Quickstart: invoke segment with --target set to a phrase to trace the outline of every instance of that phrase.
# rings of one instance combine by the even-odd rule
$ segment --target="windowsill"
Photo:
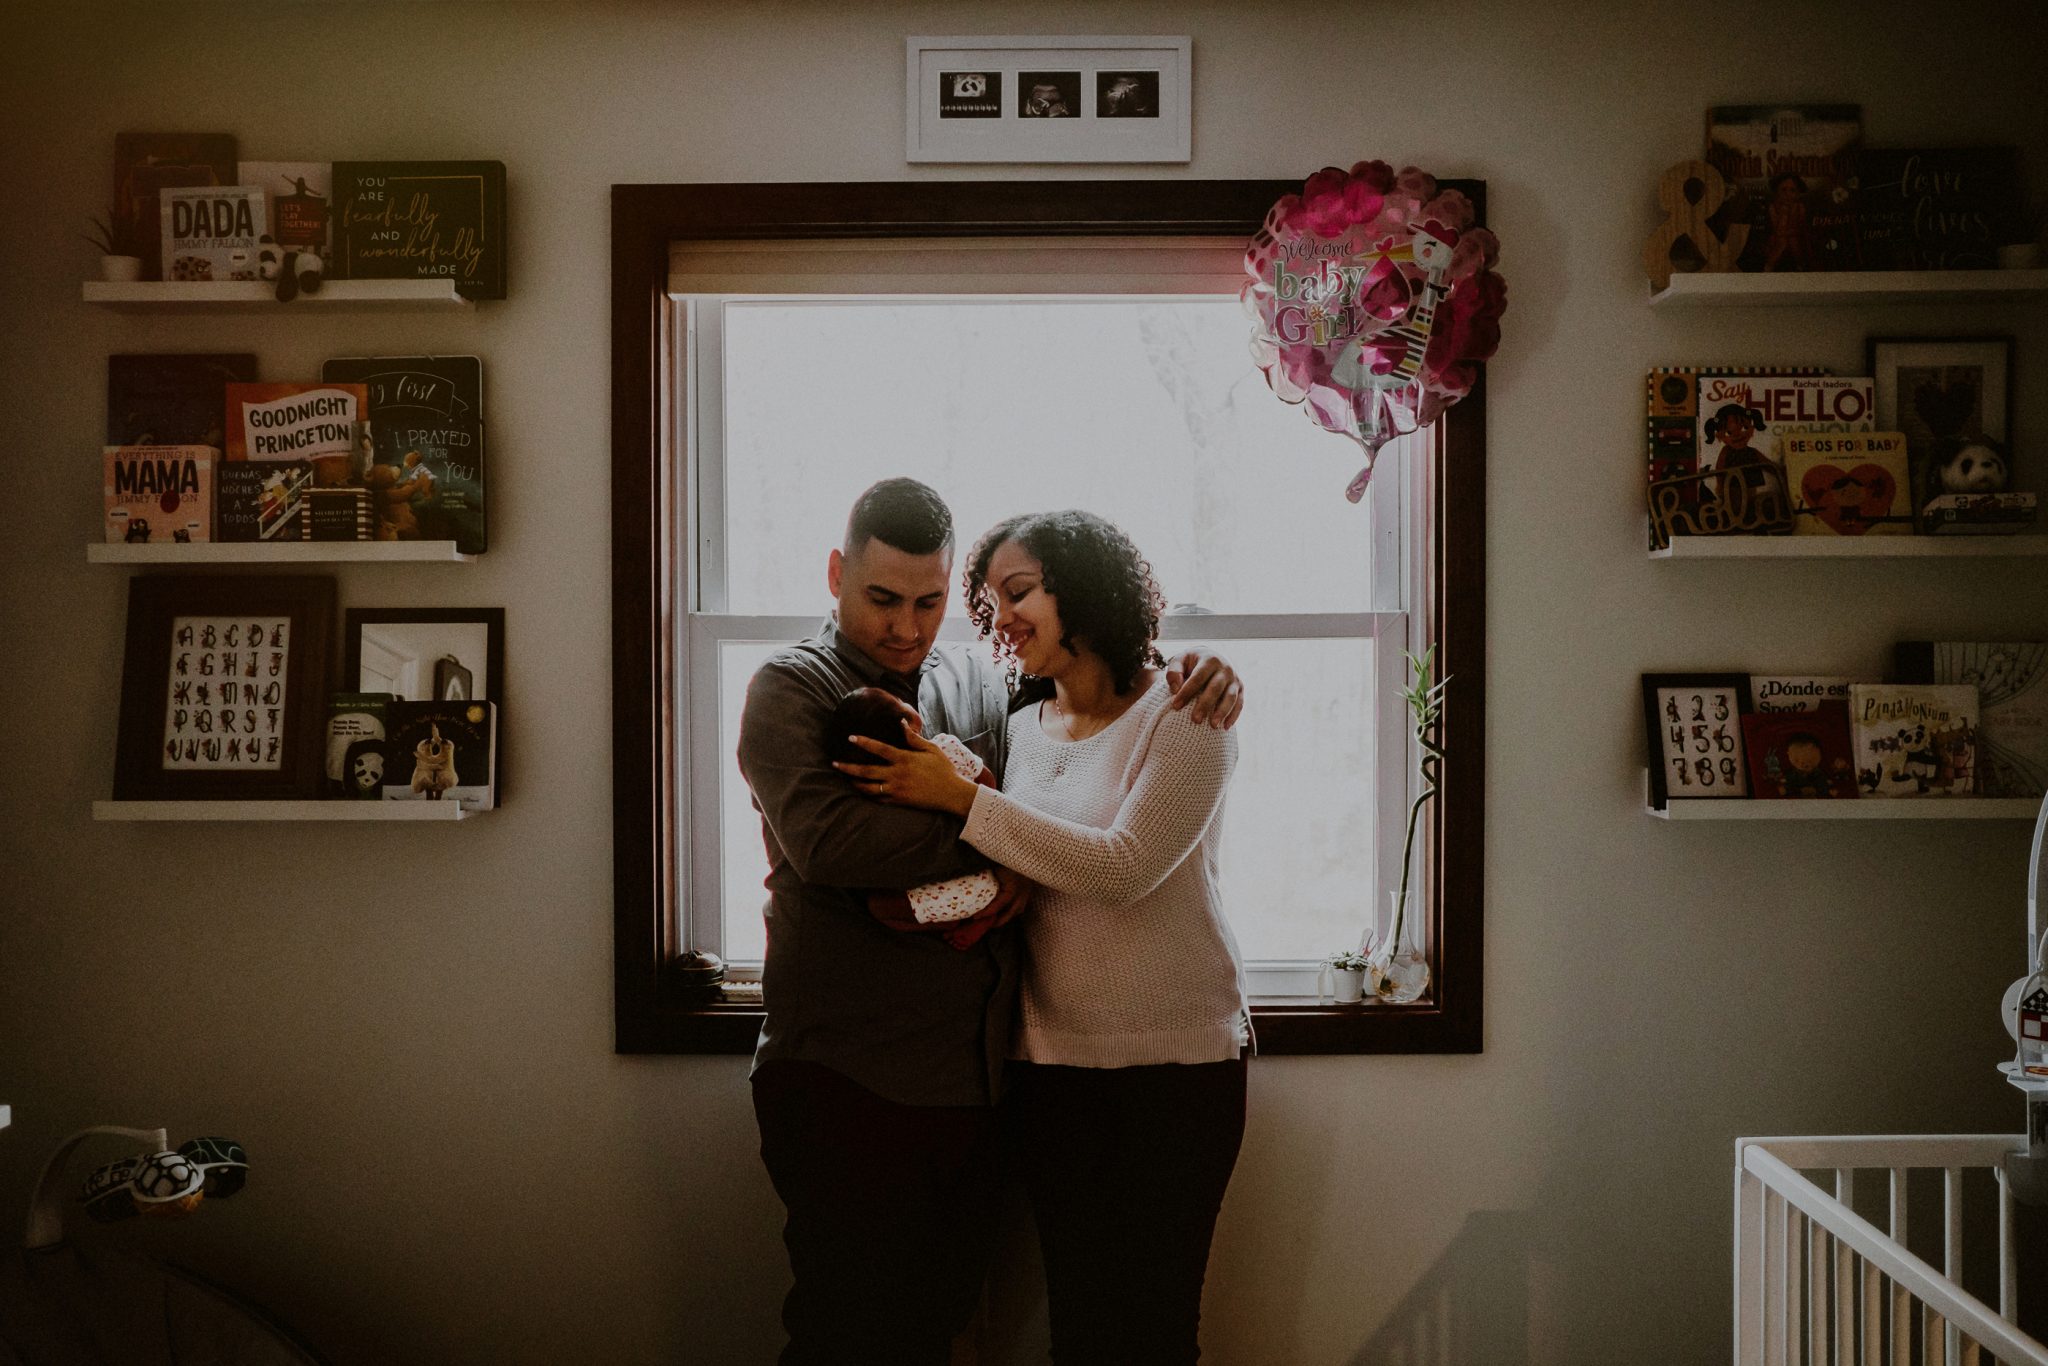
[[[1478,1053],[1480,1039],[1463,1037],[1457,1022],[1432,1001],[1394,1007],[1376,1003],[1334,1004],[1305,997],[1262,1000],[1251,1007],[1260,1056],[1405,1053]],[[630,1036],[622,1018],[616,1051],[633,1054],[752,1054],[765,1013],[759,1004],[717,1003],[675,1005],[634,1021]]]

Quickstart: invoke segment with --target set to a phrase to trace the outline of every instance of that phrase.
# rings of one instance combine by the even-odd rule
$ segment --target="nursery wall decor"
[[[1493,270],[1499,246],[1491,231],[1473,226],[1476,212],[1469,198],[1413,166],[1396,173],[1385,161],[1361,161],[1347,171],[1327,166],[1273,206],[1245,252],[1241,299],[1255,322],[1252,351],[1271,388],[1285,403],[1302,403],[1318,426],[1356,441],[1366,461],[1345,491],[1352,502],[1362,499],[1378,452],[1389,441],[1427,426],[1472,389],[1479,363],[1495,353],[1505,301],[1505,282]]]
[[[1740,717],[1751,710],[1748,675],[1736,673],[1642,674],[1643,701],[1650,762],[1651,807],[1662,810],[1670,797],[1743,798],[1750,796]]]
[[[322,727],[335,596],[332,578],[292,576],[253,578],[142,575],[131,580],[114,793],[116,800],[309,798],[317,796],[322,774]]]
[[[1903,433],[1910,460],[1913,511],[1923,514],[1937,498],[2003,493],[2011,483],[2012,397],[2011,375],[2013,339],[2007,335],[1972,337],[1871,337],[1868,342],[1868,364],[1875,381],[1875,412],[1882,429]]]
[[[911,37],[906,40],[906,160],[911,162],[1122,163],[1187,162],[1191,157],[1190,80],[1191,41],[1187,36],[1135,37],[1089,35],[1085,37]]]
[[[1653,288],[1666,288],[1674,271],[1727,271],[1735,269],[1752,230],[1747,221],[1728,224],[1725,238],[1714,230],[1711,220],[1730,198],[1730,188],[1719,172],[1706,162],[1688,161],[1675,164],[1660,178],[1657,194],[1659,206],[1667,216],[1644,245],[1643,263]]]

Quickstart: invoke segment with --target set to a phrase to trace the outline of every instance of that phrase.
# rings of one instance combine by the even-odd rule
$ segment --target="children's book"
[[[366,391],[371,437],[370,467],[364,477],[371,491],[379,540],[453,540],[460,554],[481,554],[488,548],[485,496],[485,435],[482,417],[482,367],[474,356],[337,357],[324,363],[323,379],[355,385]]]
[[[1898,643],[1894,657],[1896,675],[1902,683],[1967,684],[1978,689],[1980,730],[1976,791],[1983,796],[2035,798],[2048,795],[2048,643],[1976,643],[1911,641]]]
[[[211,538],[211,514],[217,450],[205,445],[110,445],[103,448],[104,472],[105,540],[110,543],[208,542]]]
[[[1791,503],[1778,465],[1765,454],[1776,434],[1759,409],[1750,420],[1767,424],[1759,447],[1754,429],[1747,438],[1729,428],[1729,417],[1713,423],[1717,439],[1748,447],[1755,458],[1738,457],[1736,463],[1752,466],[1744,478],[1723,478],[1714,467],[1720,446],[1703,441],[1703,430],[1716,414],[1703,409],[1703,399],[1719,406],[1737,402],[1744,411],[1763,401],[1796,414],[1800,396],[1776,397],[1788,381],[1823,379],[1823,372],[1815,368],[1662,367],[1648,373],[1649,503],[1651,549],[1663,548],[1674,535],[1776,534],[1792,530]],[[1811,391],[1804,400],[1811,406],[1820,400]]]
[[[315,466],[315,482],[326,487],[355,483],[358,429],[367,403],[366,391],[360,384],[299,383],[229,384],[226,395],[226,461],[299,459]]]
[[[242,161],[238,163],[237,184],[263,191],[271,234],[282,247],[319,256],[330,268],[332,264],[331,229],[331,162],[278,161]]]
[[[1793,496],[1796,534],[1835,536],[1907,535],[1913,533],[1909,462],[1905,437],[1901,433],[1819,432],[1787,432],[1782,441],[1787,481]]]
[[[1852,687],[1851,714],[1859,789],[1866,795],[1885,797],[1965,796],[1975,792],[1978,722],[1978,689],[1972,685],[1857,684]]]
[[[206,445],[218,450],[224,447],[225,392],[229,383],[254,381],[257,373],[256,356],[246,353],[218,354],[119,354],[109,356],[106,443],[120,445]]]
[[[376,540],[370,491],[363,487],[315,487],[306,492],[305,514],[302,520],[303,540],[359,542]]]
[[[471,809],[486,810],[496,806],[496,704],[489,701],[398,701],[390,703],[384,795],[387,800],[451,800]]]
[[[2036,522],[2038,497],[2033,493],[1998,492],[1974,494],[1943,494],[1926,501],[1919,514],[1920,530],[1926,534],[2016,534]]]
[[[1847,703],[1825,700],[1812,710],[1746,714],[1740,718],[1753,795],[1759,798],[1855,798],[1858,793]]]
[[[325,768],[328,796],[361,800],[381,800],[388,759],[385,747],[388,731],[388,711],[394,697],[385,693],[336,693],[330,697]]]
[[[1744,221],[1752,227],[1738,265],[1745,271],[1803,271],[1856,269],[1860,260],[1854,192],[1861,138],[1860,106],[1851,104],[1787,106],[1753,105],[1714,107],[1708,111],[1706,160],[1727,180],[1732,195],[1717,213],[1714,225],[1725,233],[1726,225]]]
[[[464,298],[499,299],[506,297],[505,166],[499,161],[449,161],[445,162],[334,162],[335,248],[345,279],[449,279]]]
[[[225,542],[284,542],[311,539],[305,524],[305,502],[312,485],[312,467],[300,461],[243,461],[222,461],[216,468],[214,539]]]
[[[1874,379],[1865,377],[1780,374],[1702,375],[1697,406],[1697,449],[1700,469],[1725,473],[1767,463],[1782,466],[1781,438],[1790,431],[1869,432],[1874,424]]]
[[[143,280],[163,280],[161,195],[165,189],[182,187],[231,186],[236,183],[236,139],[229,134],[172,134],[127,132],[116,136],[112,233],[117,252],[143,260]]]
[[[160,205],[163,267],[167,281],[256,281],[259,277],[258,249],[261,238],[269,231],[262,191],[247,187],[170,188],[161,192]]]
[[[1786,675],[1751,675],[1752,710],[1762,713],[1811,712],[1827,702],[1841,702],[1846,708],[1853,679],[1842,676]]]

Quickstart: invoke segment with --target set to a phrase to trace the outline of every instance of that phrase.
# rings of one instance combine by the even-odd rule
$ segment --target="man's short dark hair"
[[[949,507],[932,488],[914,479],[898,477],[879,481],[858,496],[848,520],[842,553],[856,556],[871,538],[908,554],[924,555],[950,548],[953,540],[953,522]]]

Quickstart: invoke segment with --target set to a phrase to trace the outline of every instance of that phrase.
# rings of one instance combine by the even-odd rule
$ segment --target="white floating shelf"
[[[93,816],[96,821],[339,821],[438,822],[461,820],[476,814],[452,801],[361,801],[337,800],[198,800],[94,801]]]
[[[451,280],[340,280],[324,282],[317,294],[302,294],[287,304],[277,301],[273,282],[84,282],[84,302],[129,310],[174,309],[241,311],[292,310],[448,309],[471,307],[471,301],[458,294]]]
[[[85,556],[90,563],[155,564],[195,564],[377,562],[473,562],[476,556],[457,552],[453,540],[430,541],[313,542],[88,543]]]
[[[1861,797],[1853,799],[1702,799],[1670,798],[1664,810],[1645,805],[1646,813],[1659,819],[1675,821],[1843,820],[2036,820],[2044,804],[2040,798],[1957,797]],[[1646,795],[1648,788],[1648,772],[1643,774]]]
[[[1998,1064],[1999,1071],[2013,1086],[2031,1095],[2048,1093],[2048,1078],[2028,1075],[2022,1072],[2018,1061],[2005,1061]]]
[[[2048,556],[2048,534],[2014,534],[2010,535],[1927,535],[1852,537],[1783,535],[1779,536],[1678,536],[1665,548],[1647,552],[1651,560],[1748,559],[2012,558]]]
[[[1652,307],[1775,306],[1922,303],[2012,300],[2048,295],[2048,269],[2012,270],[1745,273],[1735,272],[1674,274],[1667,288],[1650,292]]]

